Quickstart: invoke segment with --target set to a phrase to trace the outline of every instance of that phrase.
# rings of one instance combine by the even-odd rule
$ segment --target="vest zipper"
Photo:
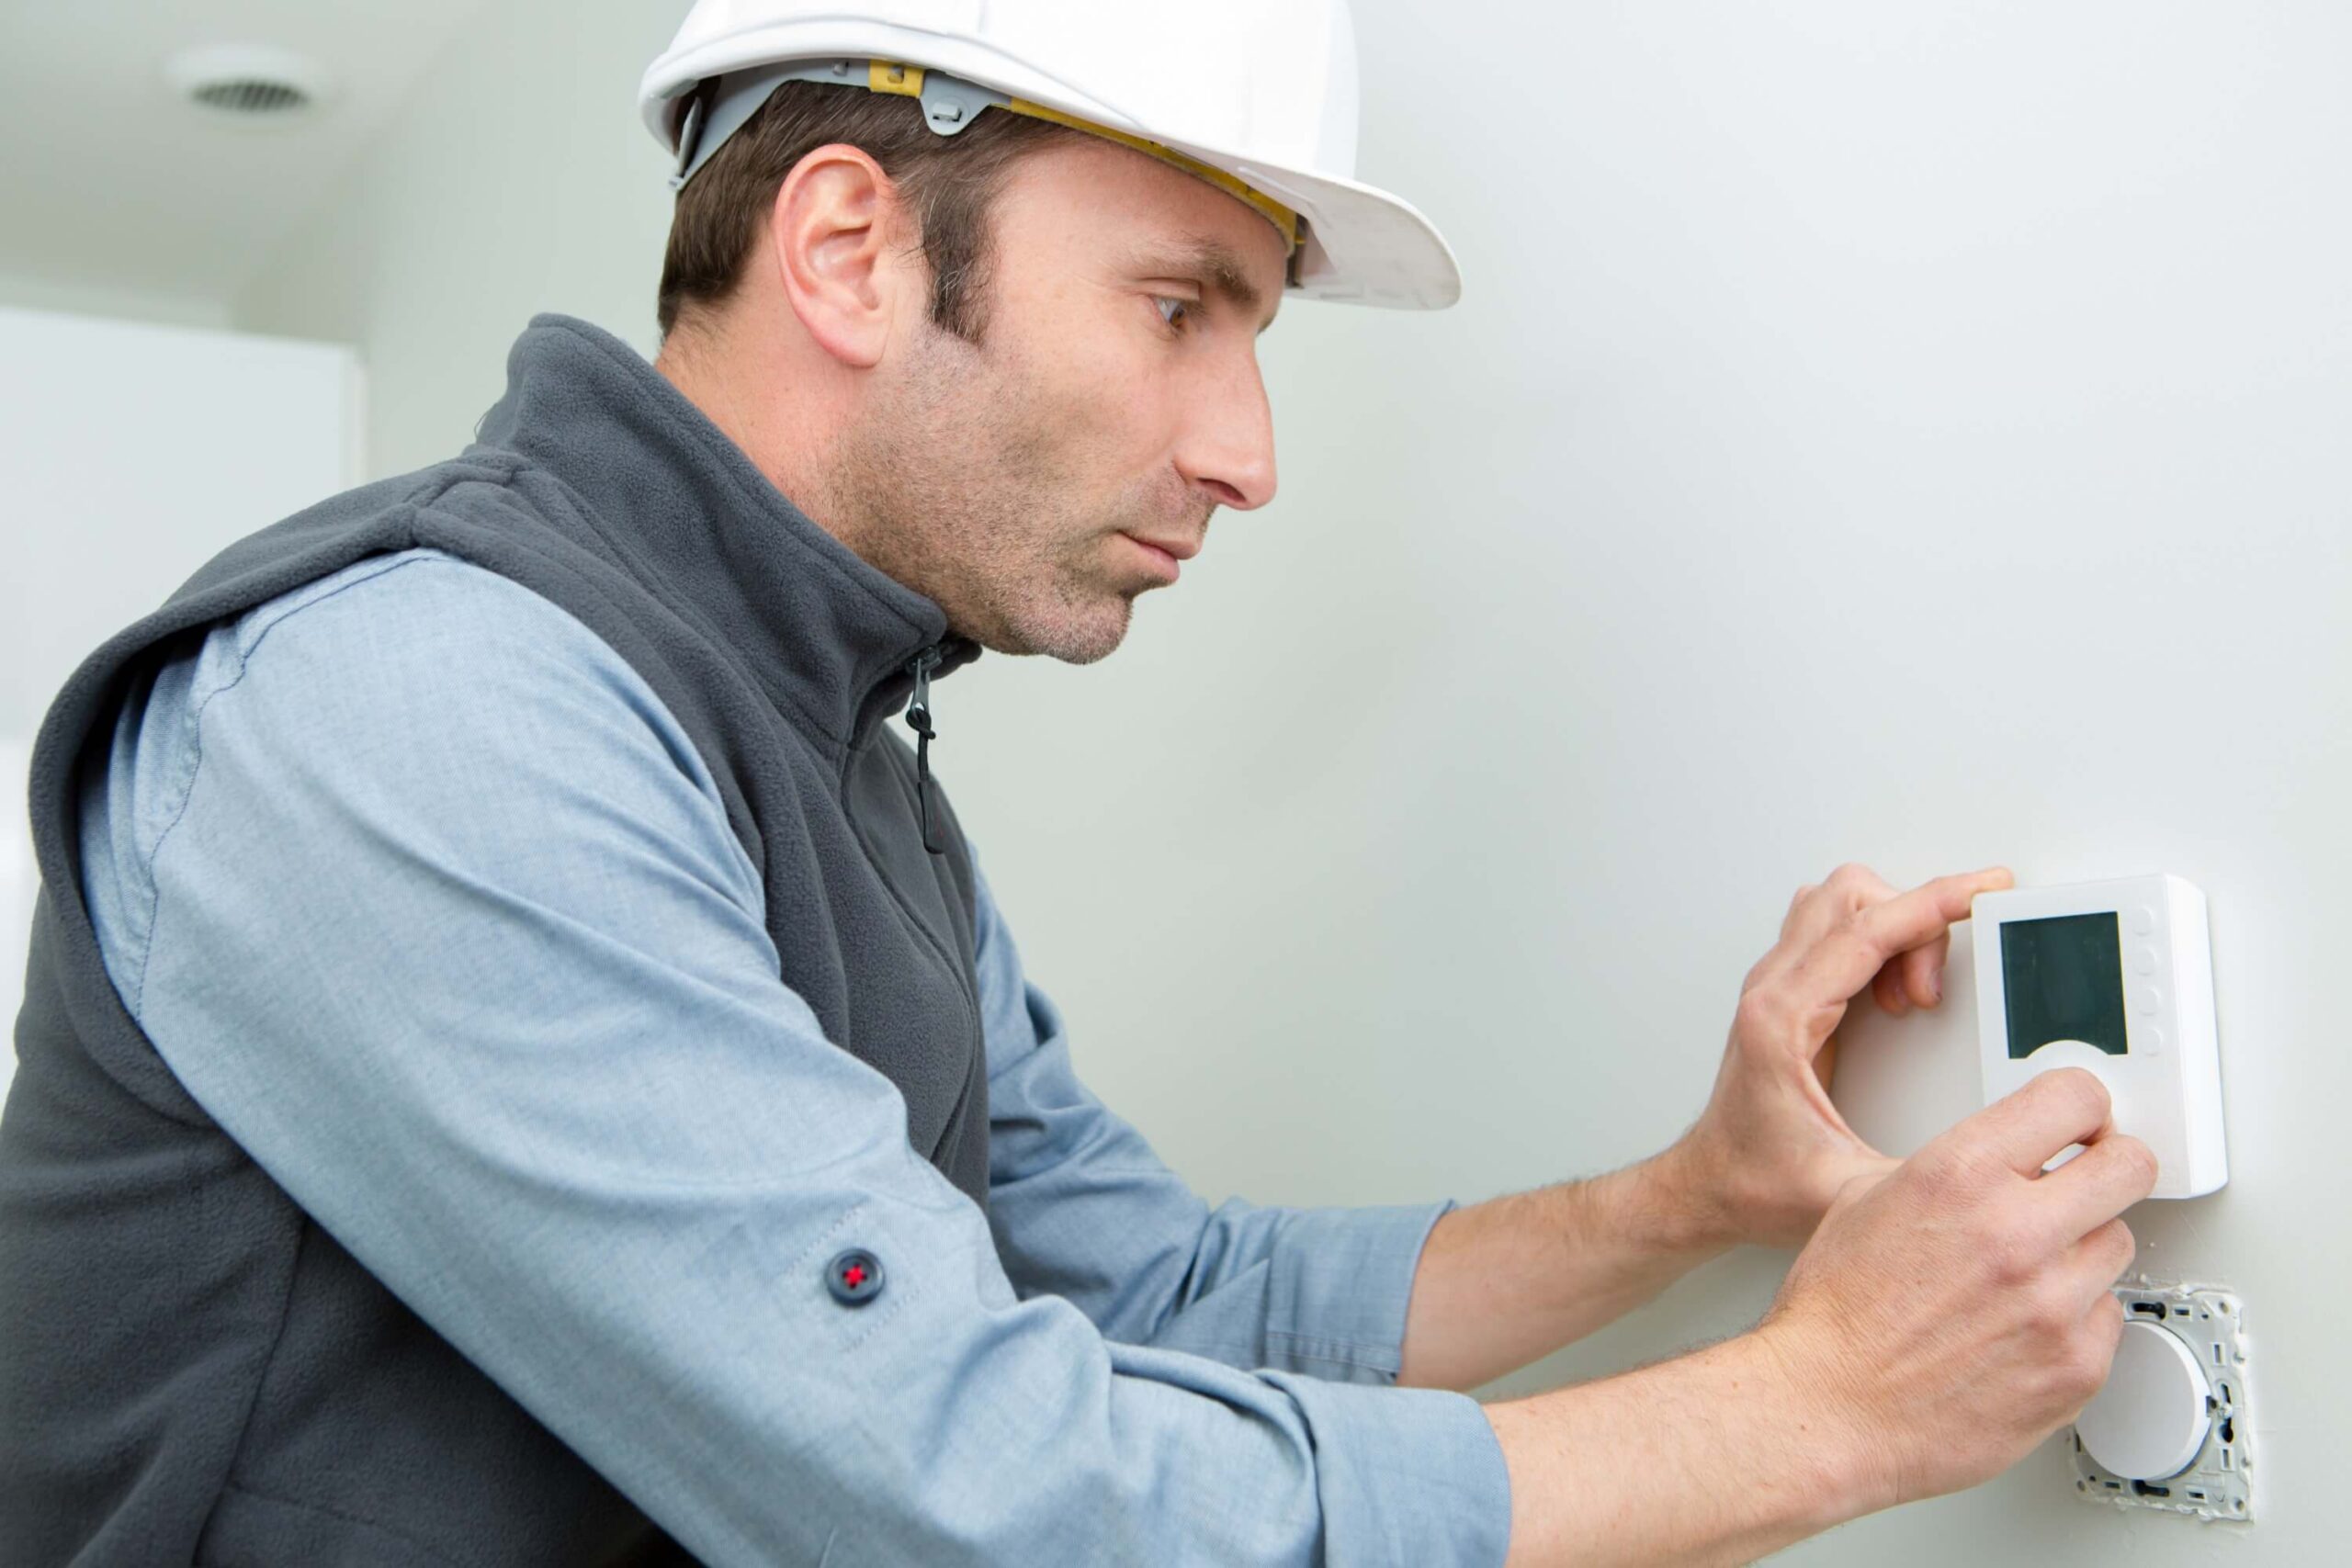
[[[934,840],[934,828],[927,756],[928,745],[935,736],[930,706],[930,672],[944,658],[940,644],[919,650],[908,666],[914,678],[913,694],[905,714],[906,721],[918,736],[918,802],[922,841],[931,854],[944,855],[945,846]]]

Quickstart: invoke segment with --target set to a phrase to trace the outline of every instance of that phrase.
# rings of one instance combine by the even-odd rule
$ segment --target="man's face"
[[[980,344],[944,333],[920,310],[894,336],[841,457],[836,493],[859,518],[857,547],[876,566],[940,603],[956,630],[993,649],[1088,663],[1110,654],[1124,637],[1136,595],[1169,581],[1173,563],[1136,541],[1149,538],[1185,554],[1199,546],[1215,506],[1255,508],[1272,497],[1275,482],[1271,419],[1254,347],[1280,297],[1286,254],[1273,225],[1236,197],[1139,152],[1076,135],[1019,160],[990,212],[993,256]]]

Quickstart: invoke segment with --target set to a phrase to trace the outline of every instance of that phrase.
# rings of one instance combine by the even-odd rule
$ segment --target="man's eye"
[[[1181,331],[1190,321],[1194,308],[1192,301],[1170,297],[1155,297],[1155,301],[1166,323],[1171,328]]]

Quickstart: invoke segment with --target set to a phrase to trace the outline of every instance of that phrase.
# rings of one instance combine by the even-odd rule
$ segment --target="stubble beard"
[[[1105,505],[1086,500],[1077,460],[1084,455],[1083,414],[1043,405],[1025,391],[1016,367],[1000,374],[989,358],[959,339],[936,332],[888,402],[874,408],[844,441],[830,489],[835,515],[850,522],[852,547],[876,568],[942,605],[954,630],[999,653],[1046,656],[1079,666],[1104,659],[1125,640],[1136,596],[1153,584],[1122,580],[1104,566],[1117,547],[1107,536],[1122,527],[1148,531],[1186,503],[1171,470],[1169,493],[1155,496],[1148,482],[1130,485]],[[1194,515],[1190,532],[1196,537],[1207,518]]]

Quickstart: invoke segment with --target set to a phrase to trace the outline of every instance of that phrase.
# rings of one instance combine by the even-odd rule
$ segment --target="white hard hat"
[[[1119,0],[697,0],[667,51],[648,69],[639,94],[644,121],[678,161],[672,183],[680,186],[784,80],[834,81],[921,98],[932,130],[954,135],[989,106],[1053,120],[1119,141],[1210,180],[1262,211],[1292,244],[1289,289],[1303,296],[1412,309],[1443,309],[1460,297],[1459,273],[1447,243],[1411,204],[1352,180],[1357,127],[1357,62],[1348,0],[1193,0],[1173,11]]]

